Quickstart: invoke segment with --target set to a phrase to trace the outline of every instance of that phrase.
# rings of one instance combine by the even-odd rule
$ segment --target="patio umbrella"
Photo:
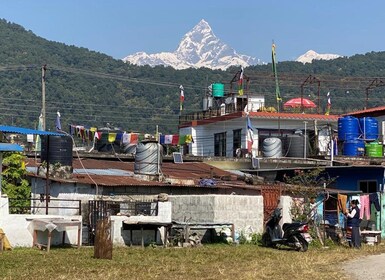
[[[303,107],[304,108],[315,108],[317,107],[315,103],[308,99],[304,98],[301,99],[300,97],[299,98],[295,98],[288,101],[283,105],[284,107],[295,108]],[[302,107],[301,105],[301,101],[302,99]]]

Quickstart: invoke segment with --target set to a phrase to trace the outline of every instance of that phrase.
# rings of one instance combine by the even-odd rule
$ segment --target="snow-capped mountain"
[[[311,49],[304,54],[300,56],[296,59],[297,62],[301,62],[305,64],[306,63],[310,63],[314,60],[332,60],[343,56],[335,54],[319,54]]]
[[[260,60],[246,55],[239,54],[232,48],[216,37],[208,23],[202,19],[196,26],[183,37],[176,51],[172,52],[164,52],[153,54],[148,54],[144,52],[138,52],[134,54],[126,56],[123,61],[138,65],[148,65],[152,66],[161,65],[170,66],[176,69],[196,68],[205,67],[212,69],[220,69],[224,70],[231,66],[241,66],[246,67],[252,65],[261,64]]]

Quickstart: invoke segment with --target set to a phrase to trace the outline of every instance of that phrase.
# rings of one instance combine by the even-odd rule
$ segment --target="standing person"
[[[360,209],[358,208],[358,204],[359,204],[358,200],[352,200],[350,203],[351,207],[350,211],[346,209],[347,223],[347,227],[351,227],[352,228],[351,239],[350,245],[355,248],[360,248],[361,243],[360,230]]]

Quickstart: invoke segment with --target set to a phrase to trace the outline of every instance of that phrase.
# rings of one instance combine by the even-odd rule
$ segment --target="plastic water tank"
[[[364,139],[367,140],[377,140],[378,138],[378,120],[374,118],[370,117],[364,117],[359,119],[360,129]]]
[[[271,158],[277,158],[282,157],[282,143],[280,139],[278,138],[272,137],[274,138],[268,138],[264,139],[262,147],[262,152],[264,157]]]
[[[73,142],[71,137],[66,136],[43,135],[41,138],[41,161],[49,162],[51,164],[59,163],[63,166],[72,166],[73,158],[73,153],[72,155],[73,147]]]
[[[223,97],[224,95],[224,84],[220,83],[214,83],[212,86],[212,91],[213,97]]]
[[[343,141],[350,140],[354,140],[358,138],[359,136],[359,120],[356,118],[351,116],[347,116],[338,119],[338,136],[339,140]]]
[[[294,157],[303,158],[304,156],[304,152],[305,146],[304,148],[305,143],[304,140],[305,136],[301,134],[296,134],[294,135],[288,135],[287,140],[287,156],[290,157]],[[308,157],[310,150],[310,144],[307,136],[306,139],[306,154]]]
[[[143,142],[138,144],[136,148],[135,160],[134,167],[134,174],[154,175],[158,175],[160,171],[163,157],[163,147],[159,144],[157,142],[153,142],[149,141],[150,142]]]
[[[365,145],[365,154],[369,157],[383,157],[383,145],[377,142],[372,142]]]
[[[354,139],[352,140],[348,140],[343,143],[343,155],[350,156],[363,156],[365,151],[365,142],[359,139]]]

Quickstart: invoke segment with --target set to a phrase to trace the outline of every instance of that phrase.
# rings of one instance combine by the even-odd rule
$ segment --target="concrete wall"
[[[8,197],[0,197],[0,228],[2,228],[13,247],[32,247],[33,237],[31,228],[29,227],[33,219],[50,218],[76,219],[82,221],[82,217],[77,215],[31,215],[9,214],[8,209]],[[128,245],[130,238],[130,230],[123,230],[123,221],[134,223],[139,221],[146,222],[171,223],[171,202],[158,202],[158,216],[133,216],[129,217],[125,216],[111,216],[112,226],[112,231],[111,233],[114,246],[121,246]],[[66,233],[66,243],[76,244],[77,240],[77,227],[71,227]],[[61,244],[62,238],[62,232],[53,231],[52,241],[51,244],[56,245]],[[144,239],[147,244],[154,241],[154,231],[144,231]],[[44,244],[47,242],[47,231],[43,232],[38,232],[38,242]],[[140,244],[141,240],[140,231],[133,231],[133,244]],[[161,244],[163,229],[158,234],[157,244]],[[83,234],[83,228],[81,234]]]
[[[32,219],[53,218],[75,219],[81,221],[82,221],[82,216],[75,216],[67,217],[69,216],[51,215],[40,215],[18,214],[9,214],[8,207],[8,198],[4,196],[0,198],[0,226],[3,230],[9,240],[12,247],[31,247],[33,240],[32,230],[30,226]],[[70,227],[66,232],[65,243],[77,244],[77,239],[78,227]],[[53,231],[52,240],[51,245],[61,244],[62,240],[62,232]],[[43,232],[38,231],[38,243],[46,244],[47,240],[47,231]]]
[[[182,195],[178,196],[172,195],[168,197],[172,204],[172,220],[179,222],[202,223],[233,223],[235,226],[235,230],[238,231],[251,226],[254,232],[259,233],[263,233],[263,200],[262,196],[219,195]]]
[[[123,222],[125,221],[129,223],[143,222],[158,223],[171,223],[172,219],[171,218],[171,202],[158,202],[158,216],[129,216],[131,217],[123,216],[111,216],[112,226],[112,237],[114,246],[120,246],[129,245],[130,239],[130,230],[123,230]],[[154,242],[154,231],[145,230],[143,235],[145,244],[148,244]],[[133,231],[133,244],[137,245],[141,244],[141,231]],[[156,243],[160,245],[162,244],[164,228],[162,227],[158,232]]]

